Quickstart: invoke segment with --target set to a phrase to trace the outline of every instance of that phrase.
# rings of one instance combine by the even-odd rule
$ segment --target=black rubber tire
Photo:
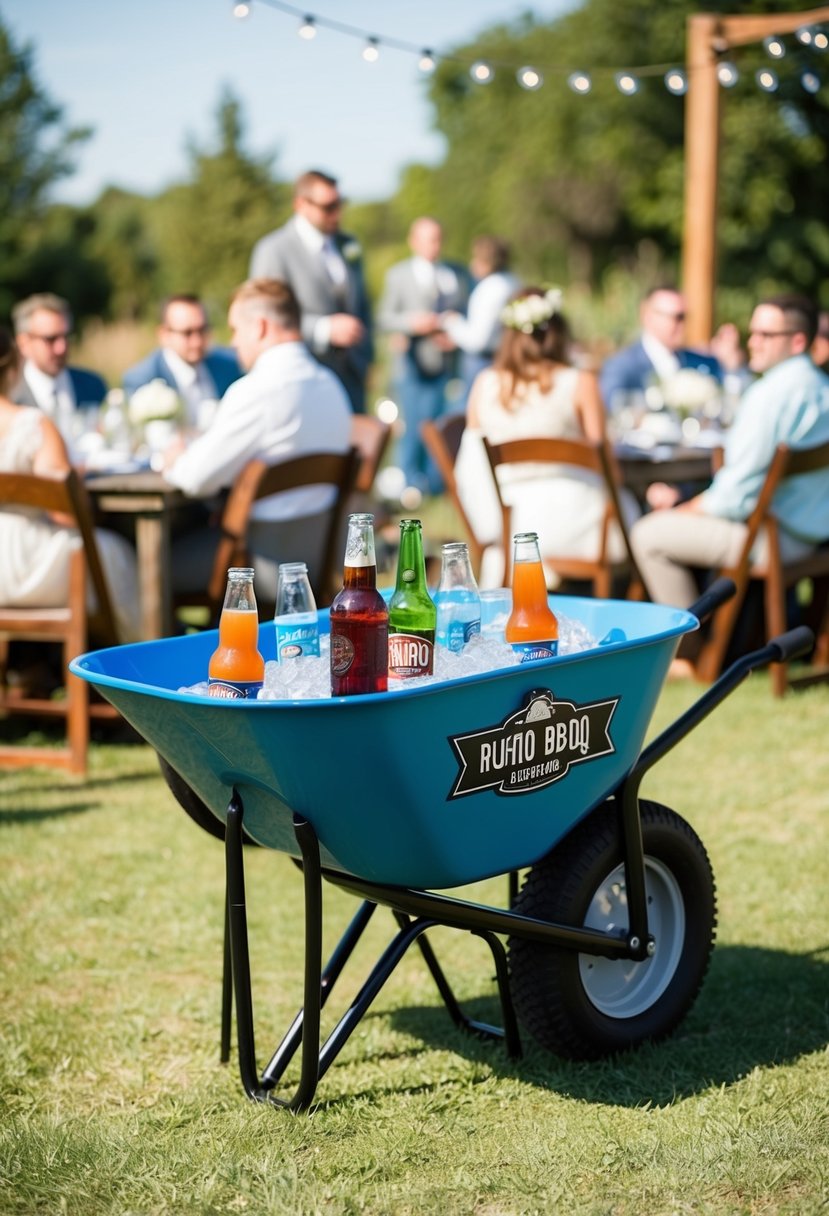
[[[649,908],[649,927],[656,938],[656,954],[645,962],[613,961],[512,937],[508,941],[511,989],[517,1016],[529,1034],[546,1049],[570,1059],[596,1059],[669,1034],[687,1014],[699,991],[710,960],[716,929],[716,897],[714,877],[705,849],[694,830],[675,812],[655,802],[641,801],[640,806]],[[584,926],[594,899],[616,891],[624,901],[622,855],[616,809],[606,802],[585,819],[549,855],[530,869],[516,902],[516,912],[568,925]],[[604,926],[596,904],[589,922],[592,927]],[[664,906],[663,941],[651,917],[657,919]],[[624,913],[615,924],[627,929]]]
[[[178,772],[160,754],[156,752],[161,771],[169,788],[176,800],[189,817],[211,836],[221,841],[225,841],[225,825],[219,820]],[[243,829],[243,843],[248,846],[256,844]]]

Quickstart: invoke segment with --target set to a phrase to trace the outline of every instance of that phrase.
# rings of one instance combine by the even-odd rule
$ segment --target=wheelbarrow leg
[[[224,904],[223,966],[222,973],[221,1017],[220,1060],[223,1064],[228,1063],[230,1055],[232,1009],[233,995],[233,982],[231,958],[229,914],[229,898],[226,890]]]

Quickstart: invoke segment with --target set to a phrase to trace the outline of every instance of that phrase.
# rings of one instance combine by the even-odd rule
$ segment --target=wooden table
[[[180,490],[167,483],[159,472],[148,471],[96,474],[87,477],[85,484],[99,514],[131,516],[134,520],[138,570],[142,639],[150,640],[170,635],[173,628],[172,597],[170,579],[170,550],[171,520],[177,509],[189,501]]]
[[[649,451],[645,451],[619,445],[615,450],[624,482],[639,501],[643,503],[648,485],[654,482],[665,482],[671,484],[692,485],[704,488],[711,480],[711,450],[661,446]]]

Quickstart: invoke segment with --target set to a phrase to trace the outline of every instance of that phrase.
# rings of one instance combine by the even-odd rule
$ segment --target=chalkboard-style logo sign
[[[448,737],[460,763],[458,776],[448,797],[456,798],[490,789],[503,795],[528,793],[561,780],[574,764],[588,762],[616,752],[608,730],[619,698],[581,705],[565,700],[556,701],[551,690],[544,689],[531,692],[526,706],[508,717],[499,725]]]

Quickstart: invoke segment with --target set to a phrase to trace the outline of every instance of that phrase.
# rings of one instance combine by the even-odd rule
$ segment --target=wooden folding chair
[[[512,532],[511,509],[503,499],[497,477],[498,467],[518,463],[549,464],[559,467],[549,475],[554,477],[566,472],[567,467],[596,474],[603,483],[606,495],[606,504],[602,522],[598,552],[592,559],[544,553],[544,567],[561,578],[591,582],[596,598],[609,598],[613,592],[614,580],[623,577],[630,581],[630,596],[640,598],[643,583],[633,555],[616,484],[611,471],[609,450],[606,441],[601,443],[553,438],[523,438],[496,445],[483,439],[493,472],[502,509],[505,574],[504,582],[507,586],[511,578],[512,550]],[[609,540],[614,524],[619,530],[625,547],[625,558],[614,562],[609,555]]]
[[[480,573],[485,546],[477,536],[459,494],[454,469],[466,424],[466,417],[463,411],[446,415],[436,420],[427,420],[420,424],[420,432],[424,445],[434,461],[441,475],[446,489],[466,534],[472,565],[476,575]]]
[[[766,635],[770,639],[786,630],[786,591],[806,579],[811,579],[813,586],[810,623],[818,636],[812,667],[804,673],[803,683],[829,676],[829,613],[826,606],[829,589],[829,540],[802,559],[785,564],[780,554],[780,526],[774,512],[774,496],[783,481],[791,477],[810,474],[829,469],[829,447],[828,443],[808,449],[793,449],[781,444],[777,449],[754,509],[747,522],[748,531],[738,560],[734,567],[718,571],[734,580],[737,588],[735,596],[718,610],[712,619],[708,638],[697,658],[694,671],[701,680],[712,681],[720,674],[730,641],[751,581],[755,580],[763,584]],[[774,696],[783,696],[790,681],[787,664],[773,664],[770,669]],[[751,552],[762,529],[767,537],[767,552],[764,562],[752,562]]]
[[[177,606],[198,604],[208,606],[211,623],[217,623],[221,611],[229,567],[250,565],[251,561],[247,541],[252,507],[257,500],[285,491],[313,485],[332,485],[335,490],[335,498],[325,520],[321,563],[311,585],[318,605],[329,604],[336,591],[334,573],[338,563],[338,550],[343,514],[360,469],[360,452],[353,446],[346,453],[313,453],[270,465],[260,459],[251,460],[238,475],[226,500],[220,523],[220,536],[206,593],[183,593],[177,597]]]
[[[10,641],[30,641],[62,644],[64,665],[87,649],[91,635],[99,645],[112,645],[118,641],[108,586],[104,577],[93,528],[89,501],[84,487],[74,469],[63,475],[52,477],[0,472],[0,501],[7,507],[20,507],[64,514],[79,534],[81,542],[71,555],[68,599],[65,606],[32,608],[0,607],[0,712],[66,718],[67,741],[63,748],[0,746],[0,766],[46,765],[79,774],[86,773],[90,717],[118,720],[117,710],[105,702],[91,702],[88,683],[66,672],[66,700],[54,700],[13,691],[6,685],[6,663]],[[87,610],[87,585],[91,582],[97,603],[94,613]]]

